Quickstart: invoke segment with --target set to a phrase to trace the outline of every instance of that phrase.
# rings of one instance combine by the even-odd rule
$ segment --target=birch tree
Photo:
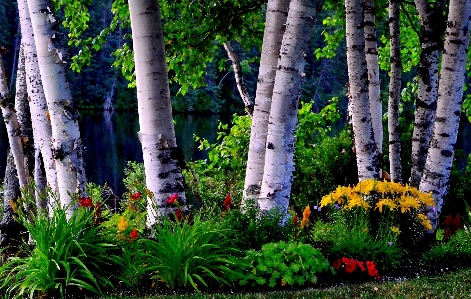
[[[323,2],[315,0],[291,0],[285,30],[283,37],[273,91],[267,134],[265,159],[260,198],[258,202],[259,207],[263,212],[275,209],[286,212],[288,208],[293,177],[294,165],[293,157],[295,140],[294,136],[297,123],[298,97],[301,90],[301,84],[304,74],[305,60],[304,56],[311,34],[315,16],[322,6]]]
[[[361,0],[345,0],[346,20],[346,45],[349,83],[349,98],[352,115],[352,122],[354,134],[354,140],[358,171],[358,177],[360,181],[369,178],[379,178],[379,150],[375,141],[368,96],[368,74],[365,55],[365,37],[363,27],[363,13]]]
[[[74,108],[69,85],[66,79],[65,54],[57,43],[60,38],[60,34],[57,30],[58,26],[58,21],[54,15],[52,2],[48,0],[27,0],[32,25],[40,72],[52,128],[52,153],[55,163],[60,202],[63,207],[67,208],[67,216],[71,216],[76,207],[77,203],[73,201],[72,194],[78,191],[83,196],[85,192],[86,182],[83,159],[83,148],[78,125],[78,113]]]
[[[57,176],[54,159],[52,153],[51,143],[52,137],[52,129],[46,100],[42,84],[32,26],[26,0],[18,0],[18,9],[21,28],[22,42],[24,51],[25,69],[27,79],[26,81],[29,103],[31,119],[33,126],[33,133],[36,156],[41,156],[43,165],[45,170],[46,180],[48,185],[54,193],[58,193]],[[50,202],[48,206],[53,206],[54,202]],[[35,177],[36,185],[39,184]]]
[[[183,179],[179,162],[181,155],[181,150],[177,148],[173,123],[164,43],[159,4],[157,0],[130,0],[129,5],[133,42],[140,129],[138,134],[142,146],[147,189],[152,193],[148,197],[147,212],[147,225],[151,226],[157,222],[159,216],[164,215],[166,206],[165,202],[172,194],[177,194],[180,205],[186,202],[184,190]]]
[[[401,82],[402,66],[400,48],[400,13],[398,0],[389,0],[389,20],[390,42],[390,76],[389,89],[388,112],[389,151],[390,171],[391,180],[397,182],[402,182],[401,149],[399,125],[399,110],[401,91]]]
[[[278,61],[289,5],[290,0],[269,0],[267,6],[266,21],[262,47],[260,64],[257,85],[255,103],[252,122],[246,173],[244,185],[244,199],[256,199],[260,196],[260,192],[264,169],[266,145],[268,122]]]
[[[440,79],[438,93],[437,109],[433,133],[419,190],[427,193],[431,191],[436,203],[436,210],[429,213],[434,231],[438,224],[438,219],[449,184],[450,173],[454,154],[454,147],[456,143],[459,124],[459,120],[463,98],[463,88],[470,31],[471,9],[471,0],[451,0],[449,6],[449,10],[444,48],[440,73]]]
[[[434,7],[426,0],[414,0],[415,4],[420,17],[421,27],[420,38],[422,51],[421,51],[418,69],[418,97],[416,101],[416,106],[413,135],[412,138],[412,164],[410,182],[411,186],[418,187],[422,177],[422,173],[426,159],[436,113],[438,92],[438,77],[439,63],[442,46],[442,38],[445,22],[445,18],[443,13],[446,1],[442,0],[436,1]]]

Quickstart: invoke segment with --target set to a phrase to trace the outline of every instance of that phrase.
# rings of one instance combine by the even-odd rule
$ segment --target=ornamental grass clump
[[[432,212],[435,205],[432,195],[424,193],[413,187],[394,182],[380,181],[371,179],[367,179],[352,187],[339,186],[337,189],[322,198],[320,205],[321,207],[338,205],[341,212],[348,214],[351,210],[362,209],[368,212],[371,224],[370,230],[374,235],[379,229],[379,227],[385,223],[390,226],[396,227],[398,232],[401,232],[399,238],[404,246],[415,245],[426,233],[432,231],[431,223],[426,214],[428,210]]]

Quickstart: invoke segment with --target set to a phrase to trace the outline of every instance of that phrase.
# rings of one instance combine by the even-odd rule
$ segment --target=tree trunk
[[[129,5],[131,20],[136,77],[140,129],[139,136],[142,146],[147,188],[153,195],[148,197],[147,214],[147,225],[151,226],[158,221],[158,217],[163,215],[166,211],[166,199],[173,194],[177,194],[180,205],[186,202],[185,197],[183,179],[179,162],[183,155],[181,150],[177,148],[173,123],[164,43],[159,4],[157,0],[130,0]]]
[[[18,0],[18,6],[21,29],[22,41],[24,49],[24,53],[27,89],[30,103],[29,103],[31,119],[33,126],[33,131],[35,151],[41,153],[35,154],[42,158],[44,168],[47,182],[53,193],[58,194],[57,174],[51,146],[52,134],[52,129],[45,96],[42,84],[32,26],[26,0]],[[53,197],[50,198],[49,206],[53,206]]]
[[[1,102],[0,104],[6,128],[11,151],[14,158],[14,161],[17,168],[17,173],[19,181],[20,187],[24,187],[28,185],[31,180],[25,161],[25,157],[23,149],[22,141],[20,137],[20,128],[17,116],[15,110],[13,97],[9,93],[5,70],[1,54],[0,55],[0,98]]]
[[[55,162],[60,201],[61,205],[67,209],[67,216],[71,217],[77,205],[70,196],[78,191],[81,196],[85,195],[86,182],[83,158],[83,148],[78,125],[78,113],[73,107],[73,102],[68,82],[65,75],[66,71],[64,60],[65,56],[63,49],[59,48],[57,41],[60,35],[55,29],[59,24],[53,13],[53,6],[51,0],[28,0],[28,4],[34,36],[40,72],[52,128],[52,152]]]
[[[422,178],[420,185],[420,190],[427,193],[431,191],[436,203],[436,213],[429,213],[433,229],[437,228],[439,215],[443,204],[443,200],[448,190],[450,173],[454,154],[454,146],[456,143],[463,96],[463,91],[467,54],[469,41],[471,13],[471,0],[451,0],[449,6],[449,11],[444,49],[440,74],[436,118],[432,137]]]
[[[358,175],[359,181],[369,178],[379,178],[379,159],[380,153],[375,141],[371,118],[370,107],[368,97],[368,85],[367,81],[368,77],[365,54],[365,37],[363,27],[362,0],[345,0],[346,16],[346,44],[349,85],[349,97],[351,102],[352,120],[355,148],[358,170]]]
[[[258,203],[262,211],[277,209],[285,213],[288,209],[294,168],[294,161],[293,161],[298,108],[298,97],[301,91],[301,85],[304,74],[305,61],[304,56],[311,36],[314,23],[314,17],[323,3],[315,0],[292,0],[289,7],[286,28],[283,38],[273,91],[273,95],[268,126],[265,161],[261,190],[261,196]]]
[[[244,103],[247,114],[252,118],[254,106],[253,100],[249,96],[245,83],[243,79],[242,69],[237,53],[233,49],[230,43],[230,41],[226,41],[223,45],[226,51],[229,58],[232,62],[232,64],[236,81],[237,88],[242,99]]]
[[[389,19],[390,41],[390,75],[389,90],[388,113],[389,150],[390,174],[392,181],[398,182],[402,182],[401,149],[399,125],[399,109],[401,93],[401,82],[402,66],[400,48],[400,13],[398,0],[389,0]]]
[[[367,65],[368,77],[368,92],[371,115],[372,124],[375,142],[380,154],[380,162],[381,160],[383,137],[382,110],[382,103],[380,89],[379,69],[377,45],[377,39],[375,21],[375,15],[374,0],[364,0],[363,4],[364,10],[364,25],[365,47],[365,57]]]
[[[262,182],[264,169],[266,146],[268,122],[270,112],[273,90],[280,51],[290,0],[269,0],[266,15],[266,22],[264,34],[258,78],[254,110],[252,121],[246,173],[244,187],[244,203],[246,199],[256,200],[260,195],[260,189]]]
[[[445,21],[443,14],[445,0],[436,1],[435,8],[431,7],[427,0],[414,0],[421,20],[421,51],[418,69],[418,97],[416,101],[416,108],[412,141],[412,154],[411,159],[412,163],[411,170],[410,185],[415,187],[419,186],[426,159],[435,119],[437,100],[438,80],[438,69],[442,46],[442,37]]]

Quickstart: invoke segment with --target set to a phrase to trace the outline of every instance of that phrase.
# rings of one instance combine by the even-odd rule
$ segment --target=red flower
[[[172,194],[168,199],[167,197],[166,204],[167,205],[172,204],[176,203],[176,202],[178,198],[178,194]]]
[[[130,237],[131,239],[136,238],[139,236],[138,231],[136,228],[130,233]]]
[[[182,212],[180,208],[179,207],[175,213],[175,216],[179,222],[181,221],[183,217]]]
[[[379,278],[378,271],[375,264],[371,261],[367,261],[366,264],[367,264],[368,274],[369,275],[372,277],[374,277]]]
[[[296,229],[298,226],[298,216],[296,213],[292,219],[293,224]]]
[[[333,267],[337,270],[340,268],[342,263],[340,259],[337,260],[333,262]]]
[[[364,266],[364,262],[360,261],[354,261],[356,262],[356,266],[363,272],[366,270]]]
[[[85,207],[86,208],[91,207],[93,208],[94,206],[92,201],[90,197],[81,197],[79,200],[79,206]]]
[[[229,210],[232,206],[232,202],[231,195],[232,194],[228,193],[223,203],[223,207],[224,206],[226,210]]]
[[[345,270],[347,273],[351,273],[355,270],[357,265],[355,260],[353,259],[346,259],[345,266]]]
[[[130,194],[130,199],[135,201],[136,200],[137,200],[141,197],[142,193],[138,191],[139,192],[136,192],[132,194]]]

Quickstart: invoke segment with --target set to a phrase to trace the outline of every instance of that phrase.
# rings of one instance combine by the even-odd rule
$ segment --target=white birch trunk
[[[359,181],[369,178],[379,178],[379,151],[374,138],[374,133],[372,125],[370,107],[368,97],[368,85],[367,81],[368,75],[365,56],[365,39],[363,25],[362,0],[345,0],[346,18],[346,44],[349,84],[349,94],[350,96],[355,149],[358,169],[358,175]]]
[[[317,8],[322,2],[313,0],[292,0],[289,7],[286,28],[283,38],[280,53],[281,57],[278,63],[273,92],[268,128],[264,169],[261,190],[261,195],[258,203],[260,210],[265,211],[276,209],[286,213],[288,208],[293,178],[294,165],[293,161],[298,108],[298,97],[300,93],[305,64],[304,54],[311,36]]]
[[[382,109],[382,103],[380,89],[379,69],[377,45],[377,39],[375,21],[375,15],[374,0],[364,0],[363,4],[364,10],[364,25],[365,47],[365,57],[367,65],[368,75],[368,92],[372,124],[375,142],[380,153],[380,161],[382,152],[383,136]]]
[[[78,113],[73,107],[73,102],[68,82],[65,75],[66,71],[64,60],[65,55],[62,49],[57,49],[54,40],[59,35],[53,28],[58,22],[54,15],[52,2],[48,0],[27,0],[28,6],[32,24],[40,72],[52,128],[52,154],[55,161],[60,202],[67,210],[67,216],[70,217],[77,207],[77,203],[73,201],[72,195],[78,191],[81,196],[85,195],[86,182],[83,159],[83,147],[80,137],[78,122]]]
[[[444,1],[436,1],[435,8],[431,7],[427,0],[414,0],[420,17],[421,23],[421,51],[418,69],[418,98],[416,101],[416,106],[413,135],[412,136],[412,150],[411,159],[412,163],[411,170],[410,185],[415,187],[419,186],[426,159],[435,119],[438,91],[438,72],[442,43],[442,30],[441,28],[445,21],[443,15]]]
[[[159,4],[157,0],[130,0],[129,5],[131,20],[136,77],[140,129],[139,136],[142,145],[147,189],[154,195],[148,197],[147,212],[147,225],[151,226],[157,222],[159,217],[166,213],[165,200],[173,194],[178,194],[180,203],[184,204],[186,200],[181,169],[178,163],[181,155],[177,147],[173,123],[164,43]]]
[[[252,118],[254,106],[253,100],[249,96],[245,83],[243,79],[242,69],[237,53],[233,49],[229,40],[223,44],[223,45],[229,58],[232,62],[233,69],[237,88],[242,99],[244,103],[247,114]]]
[[[446,195],[449,185],[449,179],[454,153],[454,146],[456,143],[463,96],[463,91],[467,54],[469,41],[471,14],[471,0],[450,0],[449,11],[444,49],[441,66],[436,118],[432,137],[422,178],[420,185],[420,190],[427,193],[431,191],[436,203],[436,213],[429,213],[433,229],[437,228],[439,216],[442,208],[444,196]]]
[[[402,182],[401,149],[399,125],[399,110],[401,91],[401,80],[402,68],[400,48],[400,18],[399,4],[397,0],[389,0],[389,19],[390,41],[390,76],[389,89],[388,112],[389,151],[390,172],[391,180],[397,182]]]
[[[25,162],[25,155],[24,155],[22,142],[20,136],[20,128],[17,116],[14,107],[14,102],[13,97],[9,94],[9,90],[4,66],[2,57],[0,53],[0,104],[5,125],[11,150],[17,170],[17,172],[20,188],[27,186],[31,180]]]
[[[276,73],[280,51],[290,0],[269,0],[266,15],[266,22],[263,40],[256,94],[254,110],[252,121],[246,173],[243,194],[244,192],[243,206],[246,199],[256,200],[260,196],[260,192],[264,169],[266,145],[268,122]]]
[[[24,47],[25,68],[27,78],[26,82],[30,103],[29,102],[31,116],[31,120],[33,125],[33,133],[36,151],[41,153],[47,183],[53,192],[58,194],[57,176],[54,159],[52,155],[51,141],[52,139],[52,130],[51,123],[48,116],[49,114],[42,84],[32,26],[26,0],[18,0],[18,6],[22,38],[22,43]],[[48,205],[52,207],[54,203],[52,202],[53,198],[52,196]]]

